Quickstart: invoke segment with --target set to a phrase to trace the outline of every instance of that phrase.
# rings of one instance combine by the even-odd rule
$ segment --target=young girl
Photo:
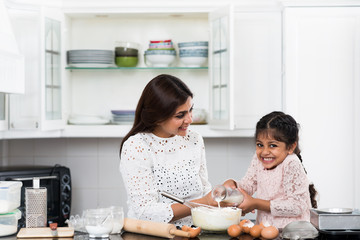
[[[309,183],[302,161],[298,144],[298,124],[291,116],[280,112],[273,112],[262,117],[256,126],[255,138],[256,140],[256,153],[253,158],[245,176],[238,182],[231,179],[226,181],[224,185],[232,187],[237,186],[244,195],[244,200],[238,207],[242,209],[244,214],[252,212],[257,208],[257,223],[266,222],[279,228],[283,228],[289,223],[293,221],[302,220],[310,221],[310,207],[317,208],[317,203],[315,199],[316,192],[313,185]],[[256,197],[252,196],[256,191]]]
[[[211,185],[208,179],[203,138],[197,133],[188,129],[189,125],[192,123],[193,95],[187,86],[179,79],[173,76],[164,74],[156,77],[147,84],[141,96],[136,109],[135,120],[132,128],[122,141],[120,149],[121,156],[120,169],[128,196],[128,217],[159,222],[170,222],[176,225],[192,225],[192,221],[189,208],[184,205],[175,202],[161,195],[159,191],[168,192],[186,200],[204,204],[211,204],[215,206],[216,202],[211,199]]]

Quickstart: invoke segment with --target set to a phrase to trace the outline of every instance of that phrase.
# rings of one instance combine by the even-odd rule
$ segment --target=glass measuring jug
[[[244,198],[243,194],[237,189],[228,188],[222,185],[216,185],[212,190],[212,197],[215,201],[219,203],[221,202],[232,203],[241,204]]]

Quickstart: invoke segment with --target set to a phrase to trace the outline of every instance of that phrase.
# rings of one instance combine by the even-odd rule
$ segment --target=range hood
[[[17,45],[16,39],[11,26],[10,20],[6,6],[4,0],[0,0],[0,92],[11,93],[24,93],[25,91],[24,57],[19,53],[19,49]]]

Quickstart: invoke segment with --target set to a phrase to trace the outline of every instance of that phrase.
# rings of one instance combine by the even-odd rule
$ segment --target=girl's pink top
[[[279,228],[283,228],[289,223],[293,221],[303,220],[310,221],[310,211],[311,205],[309,189],[309,182],[303,166],[298,157],[294,154],[288,155],[284,161],[275,168],[270,170],[265,169],[260,161],[255,154],[244,178],[239,182],[237,182],[238,186],[245,190],[249,195],[253,195],[256,191],[256,198],[266,200],[270,200],[270,212],[268,212],[257,210],[257,224],[266,222]]]

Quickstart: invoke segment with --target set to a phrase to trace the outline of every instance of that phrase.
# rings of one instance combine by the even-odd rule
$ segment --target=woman
[[[133,127],[123,140],[120,149],[120,169],[128,196],[128,217],[159,222],[170,222],[176,225],[192,225],[189,208],[162,196],[158,191],[166,191],[186,200],[198,203],[216,205],[210,195],[211,185],[208,180],[204,143],[202,137],[197,133],[188,129],[192,122],[193,94],[181,80],[173,76],[164,74],[156,77],[149,82],[144,89],[137,105]]]

